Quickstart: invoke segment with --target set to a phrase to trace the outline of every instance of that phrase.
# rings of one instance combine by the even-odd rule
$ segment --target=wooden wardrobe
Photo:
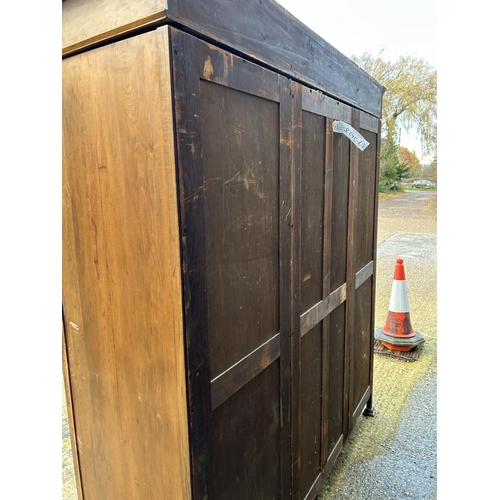
[[[372,388],[377,204],[382,86],[278,5],[270,0],[137,0],[128,2],[70,0],[62,1],[63,190],[63,360],[78,493],[83,500],[233,500],[314,499],[361,413],[372,414]],[[370,145],[361,151],[346,135],[332,131],[335,120],[351,125]]]

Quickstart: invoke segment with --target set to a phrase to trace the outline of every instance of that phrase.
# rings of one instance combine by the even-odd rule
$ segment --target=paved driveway
[[[436,212],[437,196],[436,191],[407,192],[384,199],[379,204],[377,282],[375,324],[380,328],[385,322],[389,302],[396,258],[402,258],[404,262],[412,326],[423,335],[426,341],[419,359],[413,362],[399,360],[375,354],[373,400],[377,413],[374,418],[362,417],[348,440],[317,500],[338,499],[367,500],[437,499],[437,373],[436,369],[437,315],[437,271]]]

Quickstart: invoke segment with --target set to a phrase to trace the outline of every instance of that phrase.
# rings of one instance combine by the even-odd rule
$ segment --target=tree
[[[419,176],[421,172],[421,163],[419,159],[414,152],[410,151],[405,147],[399,147],[399,158],[401,162],[408,167],[408,171],[411,175],[415,176]]]
[[[436,154],[437,130],[437,70],[423,59],[400,56],[396,62],[386,61],[379,57],[373,57],[370,53],[365,53],[360,57],[353,56],[352,60],[386,88],[383,100],[382,119],[383,131],[388,143],[395,143],[399,128],[403,128],[407,131],[416,130],[420,135],[423,153],[431,155]]]
[[[399,184],[402,179],[408,176],[409,167],[400,161],[398,147],[393,139],[383,138],[381,148],[380,170],[379,191],[384,192],[391,190],[399,189]]]

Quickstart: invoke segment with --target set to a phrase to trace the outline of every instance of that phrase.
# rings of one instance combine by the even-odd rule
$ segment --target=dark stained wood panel
[[[360,116],[360,129],[373,132],[376,134],[380,133],[379,132],[379,128],[380,120],[375,117],[361,111]]]
[[[322,277],[323,263],[323,226],[324,194],[326,121],[324,117],[307,112],[302,113],[302,167],[301,192],[301,313],[305,312],[312,306],[321,300],[323,295],[323,281]]]
[[[279,108],[277,103],[203,80],[200,85],[203,156],[207,269],[207,289],[211,376],[214,378],[275,335],[279,330],[278,314],[279,304],[278,200],[279,162]]]
[[[346,300],[346,286],[345,284],[332,292],[329,296],[305,312],[300,318],[300,332],[302,336],[304,335],[317,324],[324,319],[341,303]]]
[[[290,468],[292,421],[291,376],[291,331],[292,305],[298,298],[291,272],[292,247],[291,234],[298,211],[292,210],[294,187],[292,169],[300,160],[300,98],[293,82],[172,28],[176,114],[178,118],[177,145],[180,179],[188,371],[188,378],[191,401],[190,434],[194,498],[217,498],[216,489],[231,498],[234,493],[231,480],[226,485],[214,483],[219,468],[240,460],[241,454],[236,447],[222,456],[216,448],[212,438],[217,416],[229,405],[235,413],[241,412],[240,405],[230,406],[252,387],[262,397],[272,400],[273,396],[262,375],[278,367],[279,375],[276,395],[279,420],[278,440],[265,445],[260,442],[268,436],[259,432],[251,437],[252,446],[247,453],[263,453],[272,460],[278,456],[278,492],[290,492],[291,477]],[[264,409],[260,406],[252,410],[259,416]],[[262,456],[249,456],[248,460],[260,461]]]
[[[301,338],[300,360],[301,364],[301,398],[300,425],[301,439],[300,448],[301,452],[300,473],[300,480],[301,498],[305,497],[321,469],[320,459],[321,455],[321,405],[322,347],[322,324],[318,325]]]
[[[335,133],[333,146],[334,150],[333,156],[332,209],[331,263],[331,285],[332,291],[346,282],[347,250],[348,205],[349,183],[349,174],[350,142],[346,135]]]
[[[194,38],[169,27],[171,38],[170,54],[172,59],[172,66],[176,128],[176,164],[178,176],[179,212],[182,240],[181,248],[186,356],[187,385],[189,406],[189,438],[191,469],[191,484],[194,500],[213,496],[214,481],[213,464],[213,452],[210,440],[212,434],[211,397],[208,320],[205,224],[203,215],[205,211],[203,161],[201,139],[200,67],[204,63],[198,51],[206,46]]]
[[[202,2],[195,0],[177,0],[175,5],[171,6],[168,11],[169,18],[211,39],[234,49],[251,58],[288,75],[300,82],[311,85],[334,97],[377,116],[381,115],[383,87],[365,72],[288,12],[280,5],[272,0],[255,1],[239,0],[209,0]]]
[[[356,236],[355,271],[358,271],[372,261],[374,252],[373,244],[374,240],[374,223],[375,197],[378,191],[374,183],[376,175],[376,164],[377,136],[372,132],[361,130],[361,133],[370,144],[365,150],[359,152],[359,182],[356,207]]]
[[[372,287],[372,279],[368,279],[355,291],[355,315],[354,330],[352,335],[351,354],[351,362],[352,372],[350,381],[353,391],[353,396],[351,404],[351,410],[355,409],[364,395],[366,390],[370,385],[370,368],[372,353],[371,344],[371,340],[373,333],[371,329],[372,305],[371,299]]]
[[[371,261],[356,273],[355,283],[355,287],[357,288],[363,283],[371,276],[373,275],[374,265],[373,261]]]
[[[302,177],[302,164],[301,160],[302,140],[302,86],[296,82],[290,81],[290,120],[287,126],[290,134],[282,137],[281,142],[282,147],[290,152],[290,163],[282,165],[282,171],[290,170],[290,186],[291,212],[286,214],[284,224],[288,222],[290,229],[290,253],[284,252],[283,259],[290,254],[290,267],[284,262],[284,269],[289,269],[291,281],[289,310],[291,318],[290,327],[291,347],[290,351],[291,381],[291,459],[291,493],[293,498],[298,498],[300,491],[300,443],[301,439],[300,426],[300,382],[301,374],[300,351],[301,342],[300,337],[300,325],[301,275],[300,271],[301,231],[301,202],[300,198]],[[282,493],[284,498],[288,498],[288,491],[284,482]],[[288,137],[289,143],[285,142]]]
[[[303,87],[302,99],[303,105],[303,110],[336,120],[340,120],[350,124],[352,116],[352,107],[339,101],[328,97],[320,91],[309,88]]]
[[[214,428],[213,442],[214,452],[215,490],[214,498],[218,500],[233,500],[280,499],[280,374],[279,359],[269,366],[213,412]]]
[[[353,369],[351,352],[353,343],[352,338],[355,320],[355,279],[356,271],[355,267],[356,245],[356,211],[357,201],[359,165],[359,150],[353,142],[349,141],[349,177],[348,200],[347,240],[346,275],[346,306],[345,341],[344,346],[346,355],[344,366],[344,380],[349,381],[344,385],[343,422],[343,433],[344,439],[348,438],[353,428],[354,424],[351,411],[353,390],[351,382]],[[360,114],[359,110],[353,108],[352,115],[352,125],[354,129],[359,130]]]
[[[331,452],[339,439],[342,435],[343,429],[343,406],[345,349],[344,351],[345,331],[345,301],[331,313],[329,317],[330,350],[329,365],[328,404],[328,451]]]
[[[275,336],[255,350],[250,353],[224,372],[211,381],[212,406],[212,410],[221,404],[230,397],[248,382],[266,368],[280,356],[280,348],[281,338],[280,334],[276,334]]]

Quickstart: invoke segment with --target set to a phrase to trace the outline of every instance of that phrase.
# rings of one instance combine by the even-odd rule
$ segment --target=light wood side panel
[[[170,78],[167,29],[161,29],[63,60],[63,304],[72,404],[84,500],[118,499],[191,498],[181,291],[181,281]]]
[[[62,0],[62,39],[63,55],[67,54],[80,49],[91,46],[97,42],[105,40],[117,35],[154,23],[166,17],[166,6],[167,0],[138,0],[130,1],[108,0]]]

